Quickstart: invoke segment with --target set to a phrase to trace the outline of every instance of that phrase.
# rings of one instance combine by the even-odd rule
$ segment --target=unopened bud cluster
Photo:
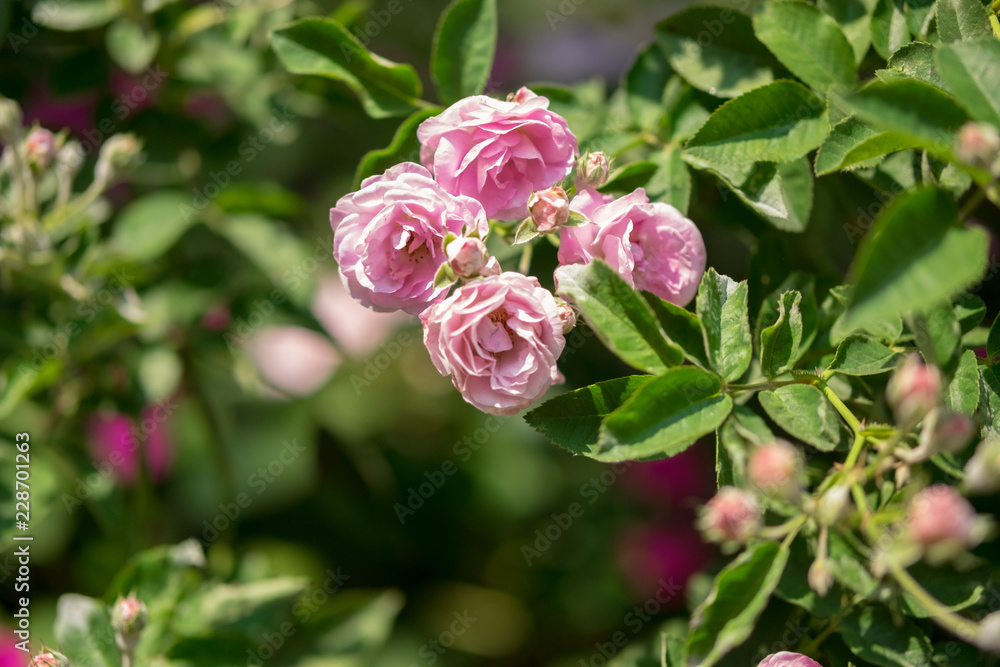
[[[138,642],[141,632],[147,624],[148,614],[145,604],[133,595],[123,598],[118,598],[113,607],[111,617],[111,624],[116,634],[116,641],[122,650],[131,651]]]

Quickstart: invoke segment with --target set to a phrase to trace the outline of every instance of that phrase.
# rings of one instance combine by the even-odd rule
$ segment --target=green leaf
[[[840,610],[843,590],[836,584],[822,597],[812,590],[808,583],[808,571],[816,557],[806,539],[798,536],[791,544],[789,559],[782,576],[775,590],[775,595],[805,609],[818,618],[828,618]]]
[[[868,569],[867,559],[862,560],[843,538],[835,532],[831,532],[829,536],[829,561],[830,569],[836,581],[846,588],[867,597],[873,593],[879,586],[879,582],[873,578]]]
[[[216,227],[219,233],[238,249],[266,275],[270,278],[273,283],[296,304],[305,305],[311,295],[316,278],[314,273],[305,281],[293,274],[297,271],[302,272],[303,268],[316,261],[309,249],[297,235],[293,234],[275,221],[253,214],[230,215],[224,223]],[[325,253],[321,257],[325,258],[333,255]],[[332,246],[326,250],[332,252]]]
[[[964,108],[969,111],[973,118],[1000,127],[1000,91],[995,83],[1000,80],[1000,40],[992,37],[980,41],[966,42],[958,42],[941,47],[936,53],[936,61],[941,76],[949,89]]]
[[[100,602],[91,598],[75,594],[65,594],[60,597],[57,604],[54,628],[55,639],[60,651],[70,658],[73,664],[86,665],[96,667],[118,667],[122,662],[121,652],[113,640],[115,633],[111,626],[110,615],[106,607]]]
[[[853,334],[841,342],[837,349],[836,355],[828,368],[844,375],[860,376],[875,375],[891,371],[902,361],[903,355],[895,352],[881,343],[865,335]]]
[[[787,291],[778,299],[778,320],[761,331],[761,372],[768,378],[773,378],[792,369],[803,351],[801,345],[803,337],[803,321],[800,305],[802,297],[798,291]]]
[[[632,123],[641,130],[657,134],[664,114],[663,98],[668,81],[673,75],[673,71],[658,43],[653,43],[642,48],[633,64],[625,76],[624,85],[627,106]]]
[[[869,166],[871,159],[901,150],[916,147],[919,142],[897,134],[877,129],[853,117],[849,117],[834,127],[817,152],[815,164],[816,174],[820,176],[841,170]]]
[[[747,282],[743,281],[738,283],[729,277],[718,274],[714,268],[709,268],[702,278],[696,300],[696,311],[701,322],[706,352],[712,367],[728,382],[738,380],[748,369],[753,353],[747,307]]]
[[[31,20],[36,24],[50,29],[64,31],[79,31],[101,26],[109,22],[121,13],[124,7],[122,0],[77,0],[73,2],[66,2],[62,0],[42,0],[31,7]]]
[[[556,444],[576,454],[591,456],[596,455],[599,428],[604,417],[621,406],[638,388],[651,380],[650,376],[641,375],[621,378],[598,383],[560,395],[543,403],[523,416],[525,421]]]
[[[789,557],[789,547],[771,542],[760,542],[746,550],[717,575],[708,598],[694,611],[691,622],[692,629],[687,641],[688,664],[710,667],[718,662],[727,652],[743,643],[751,634],[758,618],[763,611],[780,580]]]
[[[904,617],[898,619],[884,606],[873,607],[869,606],[855,610],[846,616],[840,624],[840,632],[847,645],[856,656],[874,665],[885,667],[931,667],[930,657],[932,653],[930,642],[916,624]]]
[[[937,20],[938,34],[943,42],[948,43],[981,39],[989,39],[993,37],[989,21],[987,10],[979,0],[937,0]]]
[[[657,165],[657,169],[651,177],[645,187],[647,194],[651,201],[659,201],[667,203],[678,209],[682,214],[686,216],[691,192],[691,176],[687,164],[683,161],[680,147],[674,145],[656,152],[650,158],[651,162]]]
[[[959,350],[961,331],[950,303],[942,302],[926,309],[921,313],[914,314],[908,322],[918,348],[927,362],[945,368],[950,368],[952,361]]]
[[[761,304],[754,326],[754,344],[760,348],[761,330],[777,321],[779,314],[779,300],[782,294],[791,290],[801,292],[802,298],[799,307],[801,313],[803,330],[800,347],[802,351],[808,350],[817,334],[818,308],[815,296],[815,278],[810,274],[800,271],[793,271],[779,286],[766,297]]]
[[[422,88],[419,77],[412,66],[393,62],[368,52],[347,29],[332,19],[306,18],[271,32],[271,45],[284,67],[294,74],[316,75],[343,82],[358,96],[366,113],[374,119],[411,114],[420,103]]]
[[[878,129],[889,131],[915,142],[920,146],[946,158],[950,156],[955,131],[968,119],[967,115],[948,94],[936,87],[922,81],[905,79],[885,83],[877,82],[854,94],[839,100],[861,119]]]
[[[910,31],[904,10],[902,0],[878,0],[871,18],[870,27],[872,44],[878,54],[887,59],[891,54],[910,41]]]
[[[656,27],[657,39],[672,67],[692,86],[718,97],[729,98],[774,81],[773,68],[776,63],[764,45],[753,36],[752,21],[748,16],[730,9],[714,7],[693,7],[678,13],[658,23]]]
[[[518,245],[526,243],[536,238],[539,234],[538,227],[533,218],[528,217],[521,222],[516,229],[512,243],[514,245]]]
[[[797,233],[806,231],[812,212],[814,187],[813,170],[807,157],[801,159],[777,164],[778,183],[783,201],[788,213],[787,218],[773,217],[766,217],[767,221],[776,228],[785,231]]]
[[[996,317],[989,330],[986,347],[988,358],[991,360],[1000,354],[1000,317]]]
[[[697,167],[715,175],[723,185],[756,214],[767,221],[779,220],[785,222],[791,218],[777,165],[772,162],[760,162],[748,165],[714,165],[686,156]],[[721,194],[725,199],[726,193],[722,190]]]
[[[945,84],[941,77],[935,62],[936,49],[933,45],[923,42],[912,42],[903,46],[893,53],[888,60],[888,66],[890,70],[908,77],[923,81],[945,90]],[[887,80],[883,74],[887,70],[879,70],[875,73],[883,80]]]
[[[151,29],[145,29],[138,23],[131,19],[122,18],[111,24],[105,34],[106,46],[109,55],[120,67],[133,74],[138,74],[147,68],[152,62],[160,46],[160,34]]]
[[[983,300],[979,296],[967,293],[960,296],[956,301],[954,306],[956,319],[958,320],[963,336],[979,326],[986,314],[986,306]]]
[[[829,129],[823,101],[803,86],[793,81],[781,80],[750,91],[724,104],[713,113],[699,131],[687,142],[685,150],[697,158],[719,164],[746,164],[762,161],[787,162],[801,157],[821,144]]]
[[[444,11],[433,37],[430,67],[432,79],[443,103],[450,104],[466,97],[482,93],[488,82],[492,68],[497,39],[497,13],[496,0],[454,0]]]
[[[684,450],[699,438],[713,431],[725,420],[732,408],[732,399],[726,394],[722,394],[719,377],[691,366],[680,366],[672,369],[643,385],[618,408],[604,419],[599,432],[597,459],[606,462],[641,459],[656,456],[671,456]]]
[[[184,601],[178,609],[175,618],[175,628],[180,635],[197,636],[222,632],[238,633],[255,640],[288,619],[296,602],[308,588],[309,580],[303,577],[279,577],[271,579],[240,584],[217,584]]]
[[[921,561],[909,567],[910,573],[921,585],[929,593],[951,611],[961,611],[979,602],[992,573],[989,565],[982,564],[970,570],[957,571],[950,567],[933,567]],[[915,598],[903,591],[902,602],[905,613],[918,618],[933,618],[934,614],[925,609]]]
[[[864,58],[871,43],[871,16],[877,0],[819,0],[818,7],[837,21],[853,48],[855,62],[860,63]]]
[[[585,265],[568,265],[560,267],[554,272],[559,294],[566,296],[575,303],[603,343],[627,363],[646,372],[659,373],[682,362],[683,356],[681,349],[666,340],[648,303],[602,260],[595,260]]]
[[[116,250],[129,259],[138,263],[145,263],[157,259],[171,248],[189,227],[189,221],[184,212],[184,207],[192,208],[193,204],[190,195],[174,191],[159,191],[145,196],[129,204],[118,216],[110,242]]]
[[[710,367],[706,356],[704,340],[700,321],[695,314],[675,304],[668,302],[649,292],[643,291],[642,294],[652,309],[661,327],[667,338],[680,347],[685,357],[696,364],[706,369]]]
[[[814,6],[798,0],[776,0],[760,5],[753,18],[755,34],[776,56],[781,63],[800,79],[816,90],[824,91],[834,84],[852,86],[857,78],[853,47],[837,23]]]
[[[358,165],[355,175],[355,188],[360,189],[361,182],[371,176],[380,175],[390,168],[402,162],[419,162],[419,154],[420,144],[417,138],[417,128],[425,120],[436,115],[437,110],[420,110],[413,113],[399,125],[388,147],[370,151],[364,155]]]
[[[616,191],[629,192],[637,188],[645,186],[659,168],[659,164],[649,161],[638,161],[614,169],[610,175],[608,181],[598,189],[602,192],[612,192]]]
[[[845,447],[849,440],[849,436],[835,409],[817,387],[807,384],[793,384],[780,387],[772,391],[759,392],[759,400],[766,413],[784,430],[796,439],[800,440],[822,451],[832,451],[839,446]]]
[[[979,374],[979,413],[982,424],[982,439],[1000,437],[1000,380],[997,376],[994,367],[982,366],[978,368]]]
[[[958,210],[953,199],[943,191],[925,188],[900,197],[887,208],[861,242],[851,273],[856,285],[852,305],[846,314],[848,327],[857,330],[893,316],[909,314],[945,300],[976,283],[986,271],[988,248],[988,235],[979,228],[967,229],[954,226]]]

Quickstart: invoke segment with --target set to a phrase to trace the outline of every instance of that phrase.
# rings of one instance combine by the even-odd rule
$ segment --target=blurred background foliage
[[[6,472],[14,433],[32,434],[32,638],[50,641],[57,597],[68,591],[101,598],[136,552],[194,537],[207,548],[206,570],[215,580],[244,585],[277,577],[306,577],[312,593],[338,571],[344,586],[318,606],[329,619],[352,613],[354,622],[269,664],[378,665],[598,665],[616,633],[646,637],[702,595],[715,555],[691,527],[695,508],[714,491],[713,443],[706,442],[669,461],[610,468],[551,447],[516,417],[492,418],[469,407],[429,363],[414,320],[368,313],[338,287],[327,211],[354,183],[355,166],[367,151],[388,145],[399,121],[368,119],[349,90],[331,81],[287,74],[268,45],[268,32],[301,16],[331,16],[350,27],[373,52],[416,67],[427,88],[431,36],[445,1],[400,0],[403,10],[382,25],[386,2],[285,0],[45,0],[33,3],[0,0],[0,94],[19,102],[25,119],[78,141],[87,159],[73,178],[81,209],[68,226],[57,216],[44,235],[18,240],[5,231],[0,252],[0,446]],[[502,96],[533,80],[553,82],[553,108],[566,115],[585,144],[613,146],[621,106],[607,101],[659,20],[680,9],[683,3],[598,0],[503,0],[496,65],[488,92]],[[702,228],[712,265],[725,274],[754,280],[756,304],[794,268],[808,268],[838,282],[853,254],[843,201],[876,200],[874,185],[854,176],[833,176],[802,235],[769,227],[709,178],[695,175],[689,216]],[[627,371],[580,326],[560,364],[571,388],[620,375]],[[140,162],[112,186],[91,192],[101,145],[122,132],[134,135],[143,146]],[[0,597],[9,619],[14,599],[10,550],[0,556]],[[477,619],[442,653],[438,643],[465,611]],[[54,216],[57,184],[39,180],[41,209]],[[556,261],[551,248],[536,255],[532,272],[549,277]],[[218,664],[190,649],[177,664]],[[764,623],[757,646],[786,631]],[[672,592],[668,603],[648,603],[666,583]],[[4,514],[4,549],[14,519]]]

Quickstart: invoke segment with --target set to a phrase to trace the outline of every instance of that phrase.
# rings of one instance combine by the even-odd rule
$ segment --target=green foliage
[[[496,47],[497,33],[497,15],[496,0],[454,0],[443,13],[433,40],[431,63],[431,74],[442,102],[449,104],[468,96],[481,93],[485,88],[489,79]]]

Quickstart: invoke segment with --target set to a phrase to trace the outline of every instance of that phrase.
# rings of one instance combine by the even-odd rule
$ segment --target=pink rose
[[[314,331],[291,325],[275,325],[264,327],[253,335],[248,346],[249,356],[264,380],[272,386],[292,396],[306,397],[314,393],[326,384],[340,364],[340,356],[328,339]]]
[[[420,159],[445,189],[454,194],[474,197],[481,202],[490,218],[513,219],[526,217],[528,199],[532,191],[545,189],[563,180],[574,168],[577,143],[564,118],[548,110],[548,99],[536,95],[526,88],[521,88],[512,101],[501,101],[482,95],[465,98],[419,126],[417,135],[422,145]]]
[[[515,414],[543,395],[560,376],[555,362],[565,346],[562,323],[554,296],[539,285],[537,279],[512,272],[474,280],[459,288],[447,299],[435,303],[420,316],[424,324],[424,342],[435,366],[442,375],[451,375],[453,383],[467,402],[488,413],[502,415]]]
[[[935,484],[919,492],[912,500],[908,510],[909,528],[914,539],[925,547],[950,540],[961,545],[974,546],[976,541],[974,534],[976,515],[973,506],[952,487],[945,484]]]
[[[462,236],[465,230],[476,230],[484,238],[488,231],[488,221],[481,205],[472,198],[450,195],[436,183],[426,169],[414,163],[402,163],[391,168],[382,175],[365,179],[358,191],[342,197],[330,212],[330,220],[334,233],[334,252],[345,286],[354,298],[367,307],[383,312],[401,309],[412,314],[418,314],[448,290],[433,286],[435,274],[446,259],[442,246],[446,233]]]
[[[539,232],[544,233],[556,230],[561,227],[568,221],[569,213],[569,202],[566,192],[560,187],[554,186],[540,192],[533,192],[529,198],[528,203],[530,214]]]
[[[706,250],[698,227],[669,204],[648,201],[644,189],[640,188],[618,200],[593,190],[583,190],[570,202],[570,209],[581,213],[595,224],[563,228],[560,233],[559,264],[589,263],[594,258],[603,259],[630,285],[638,289],[647,290],[666,300],[681,306],[686,305],[695,295],[706,266]]]
[[[101,414],[91,416],[87,426],[87,430],[91,456],[97,466],[110,466],[117,480],[124,485],[130,485],[136,482],[139,475],[140,462],[136,440],[132,433],[134,424],[130,417],[117,413]]]
[[[819,663],[804,655],[797,653],[783,651],[768,656],[759,663],[757,667],[822,667]]]

